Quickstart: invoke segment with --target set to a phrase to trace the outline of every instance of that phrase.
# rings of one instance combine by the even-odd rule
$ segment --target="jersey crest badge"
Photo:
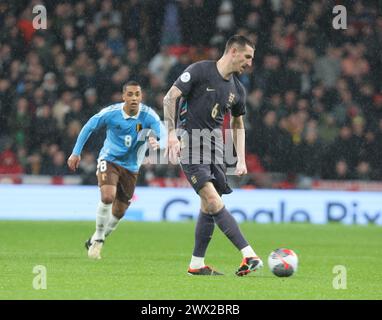
[[[230,92],[228,99],[228,101],[226,105],[227,108],[230,108],[231,107],[233,103],[235,98],[235,94],[234,94]]]
[[[185,72],[180,76],[180,80],[185,83],[189,82],[191,78],[191,76],[189,72]]]

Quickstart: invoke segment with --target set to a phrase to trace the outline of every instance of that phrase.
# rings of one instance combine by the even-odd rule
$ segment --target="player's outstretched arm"
[[[164,116],[165,125],[170,133],[173,130],[175,130],[176,123],[176,104],[177,98],[181,96],[182,95],[182,91],[178,88],[176,86],[172,86],[165,96],[163,100]]]
[[[245,175],[247,172],[247,170],[245,158],[245,131],[244,124],[242,116],[236,117],[233,116],[231,122],[231,127],[233,131],[233,141],[235,146],[238,159],[238,161],[236,167],[236,174],[239,176]]]
[[[148,140],[149,147],[155,150],[160,149],[165,149],[167,145],[167,132],[166,128],[163,123],[160,119],[159,116],[156,115],[153,122],[150,125],[150,132]]]
[[[68,158],[67,163],[69,167],[74,172],[78,167],[81,159],[80,155],[82,151],[83,147],[90,136],[94,130],[98,129],[101,125],[105,124],[105,112],[102,111],[90,118],[81,130],[79,134],[75,145],[72,152],[71,156]]]
[[[182,94],[181,90],[175,86],[172,86],[165,96],[163,101],[164,113],[164,119],[166,127],[168,131],[168,139],[167,148],[164,155],[168,155],[171,163],[176,164],[180,151],[180,144],[176,135],[176,130],[175,132],[176,124],[176,104],[177,98],[181,96]]]
[[[79,155],[71,154],[67,161],[68,167],[73,171],[74,171],[78,168],[81,158]]]

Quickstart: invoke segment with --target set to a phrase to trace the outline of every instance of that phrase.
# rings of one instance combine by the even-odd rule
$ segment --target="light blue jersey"
[[[160,147],[163,148],[166,142],[166,132],[165,128],[156,112],[144,104],[140,103],[138,113],[134,116],[129,116],[123,111],[124,102],[108,106],[90,118],[80,132],[73,150],[73,154],[80,155],[84,145],[93,131],[105,126],[107,130],[103,147],[100,152],[98,160],[106,160],[123,167],[136,174],[144,158],[147,147],[146,140],[152,132],[160,141]]]

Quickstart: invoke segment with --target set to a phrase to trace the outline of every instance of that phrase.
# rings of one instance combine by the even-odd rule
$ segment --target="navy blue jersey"
[[[174,85],[181,90],[182,95],[177,104],[177,128],[185,130],[188,135],[188,139],[184,139],[182,134],[182,142],[183,148],[187,148],[188,152],[181,154],[181,160],[184,164],[187,158],[188,163],[195,163],[195,157],[199,158],[199,151],[202,163],[211,162],[223,162],[223,138],[222,127],[225,114],[230,112],[235,118],[246,113],[246,96],[245,89],[236,76],[232,75],[228,80],[224,79],[218,71],[216,61],[200,61],[189,66],[175,82]],[[202,129],[202,133],[199,137],[196,132]],[[219,159],[215,161],[209,155]],[[189,160],[193,156],[193,160]]]
[[[236,76],[232,75],[229,80],[224,79],[218,71],[216,61],[200,61],[189,66],[175,82],[174,85],[181,90],[182,96],[178,104],[178,116],[177,127],[184,129],[190,133],[192,129],[206,129],[213,130],[222,127],[225,114],[229,112],[236,117],[245,114],[246,110],[245,104],[246,98],[245,89]]]

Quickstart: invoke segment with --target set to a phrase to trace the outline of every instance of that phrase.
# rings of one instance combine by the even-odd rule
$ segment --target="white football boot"
[[[92,259],[101,259],[101,253],[104,242],[103,240],[96,240],[89,246],[88,251],[88,257]]]

